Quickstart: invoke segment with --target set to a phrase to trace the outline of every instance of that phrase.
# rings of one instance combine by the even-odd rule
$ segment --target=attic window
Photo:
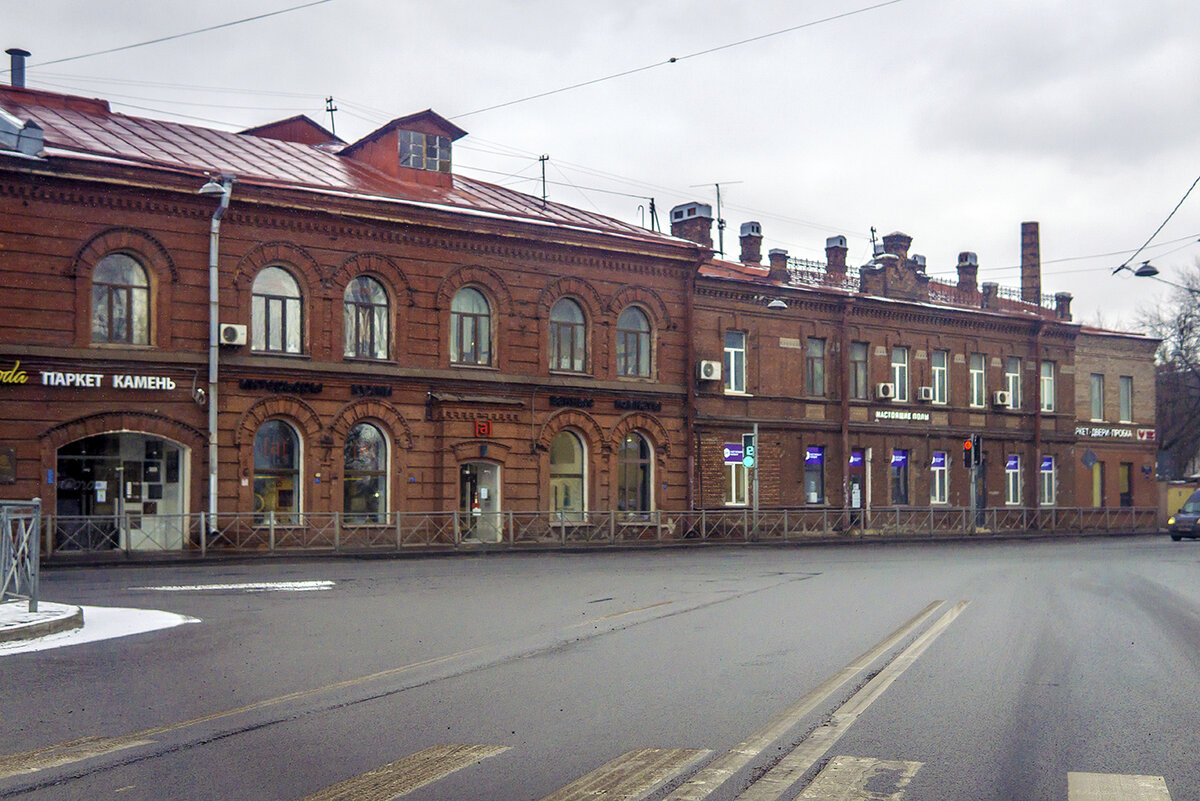
[[[399,130],[398,134],[399,138],[399,153],[400,165],[425,170],[447,173],[451,172],[451,158],[450,139],[446,137],[405,130]]]

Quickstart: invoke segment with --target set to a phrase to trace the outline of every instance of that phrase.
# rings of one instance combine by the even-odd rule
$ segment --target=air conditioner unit
[[[880,399],[893,399],[895,396],[895,385],[892,383],[878,383],[876,389],[876,397]]]
[[[1011,406],[1011,394],[1007,391],[995,391],[992,400],[994,406],[1001,407],[1007,407]]]
[[[933,401],[934,397],[933,387],[923,386],[918,388],[917,396],[919,401],[924,401],[928,402]]]
[[[247,326],[236,324],[221,324],[219,327],[219,341],[221,345],[234,346],[241,346],[246,344],[247,340]]]
[[[719,361],[705,360],[701,360],[698,366],[698,376],[701,381],[720,381],[722,376],[722,365]]]

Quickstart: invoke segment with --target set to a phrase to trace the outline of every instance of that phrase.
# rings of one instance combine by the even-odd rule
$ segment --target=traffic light
[[[963,440],[963,466],[969,468],[979,466],[982,462],[982,444],[981,435],[973,433],[970,437]]]

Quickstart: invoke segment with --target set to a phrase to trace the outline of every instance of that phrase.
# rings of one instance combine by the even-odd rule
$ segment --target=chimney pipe
[[[740,260],[744,263],[751,264],[761,264],[761,251],[762,235],[760,222],[752,221],[741,224],[740,236],[741,254]]]
[[[978,268],[978,261],[977,254],[973,252],[960,252],[957,265],[958,281],[957,287],[961,291],[972,293],[978,291],[977,282]]]
[[[18,48],[11,48],[5,51],[11,58],[11,83],[12,87],[25,88],[25,59],[32,54],[28,51]]]
[[[1021,293],[1022,301],[1026,303],[1040,305],[1041,297],[1040,250],[1039,222],[1023,222],[1021,228]]]
[[[788,251],[784,249],[771,249],[768,254],[770,269],[768,275],[768,280],[784,283],[788,283],[791,279],[788,267]]]
[[[846,262],[848,251],[846,236],[839,236],[828,237],[826,241],[827,274],[844,277],[848,267]]]
[[[688,240],[711,250],[713,244],[711,231],[713,218],[711,205],[694,202],[675,206],[670,212],[671,228],[672,236]]]

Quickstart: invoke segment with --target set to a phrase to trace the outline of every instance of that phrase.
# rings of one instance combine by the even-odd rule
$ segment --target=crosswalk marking
[[[1068,775],[1068,801],[1170,801],[1170,796],[1165,781],[1162,776],[1126,775],[1071,772]]]
[[[737,801],[777,801],[837,742],[864,711],[875,700],[916,660],[968,605],[969,601],[960,601],[948,611],[863,687],[834,712],[830,721],[817,729],[774,767],[737,797]]]
[[[641,749],[631,751],[615,759],[546,797],[541,801],[583,801],[600,798],[606,801],[639,801],[674,778],[687,772],[700,760],[712,753],[711,751],[690,749]]]
[[[903,790],[923,764],[919,762],[897,761],[888,761],[847,756],[839,756],[831,760],[810,785],[797,797],[796,801],[899,801],[903,795]]]
[[[779,714],[758,731],[720,757],[667,797],[664,801],[699,801],[710,796],[715,790],[752,761],[821,703],[862,671],[894,647],[937,611],[946,602],[939,600],[931,603],[876,645],[861,655],[808,694]]]
[[[358,776],[328,787],[314,794],[305,797],[302,801],[390,801],[485,759],[509,750],[508,746],[470,745],[442,745],[426,749]]]

